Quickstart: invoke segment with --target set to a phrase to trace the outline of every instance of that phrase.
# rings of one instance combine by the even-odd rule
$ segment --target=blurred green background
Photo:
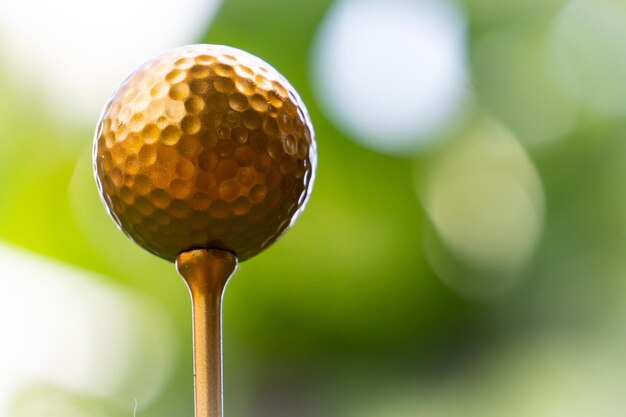
[[[448,416],[624,416],[626,380],[626,186],[626,3],[620,0],[211,0],[82,2],[67,0],[56,2],[6,0],[0,6],[0,372],[0,415],[9,417],[138,416],[193,416],[190,300],[187,290],[171,265],[141,250],[117,230],[99,201],[91,168],[92,133],[108,93],[135,67],[162,50],[186,43],[206,42],[235,46],[262,57],[289,78],[307,104],[316,132],[319,162],[314,192],[305,213],[290,232],[267,251],[243,264],[228,286],[224,309],[225,405],[227,416],[443,417]]]

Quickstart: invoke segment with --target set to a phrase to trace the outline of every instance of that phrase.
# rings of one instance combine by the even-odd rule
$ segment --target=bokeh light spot
[[[449,125],[458,114],[465,95],[466,72],[465,63],[465,22],[463,14],[454,3],[447,1],[422,0],[418,1],[398,0],[383,1],[369,0],[340,0],[330,11],[319,30],[314,51],[312,71],[318,97],[324,110],[339,126],[363,145],[383,152],[400,153],[425,144]]]
[[[158,304],[144,297],[104,284],[100,277],[0,244],[0,326],[3,342],[0,347],[0,415],[6,415],[10,403],[25,385],[39,381],[44,381],[67,390],[102,397],[123,404],[136,399],[146,406],[161,391],[170,374],[174,352],[173,327],[169,317]]]
[[[553,68],[550,46],[546,35],[539,33],[530,34],[516,31],[508,28],[496,31],[492,31],[478,38],[474,48],[472,61],[477,92],[481,103],[506,123],[523,144],[536,147],[552,143],[563,138],[576,127],[578,115],[578,107],[567,92],[561,85]]]
[[[622,2],[606,0],[573,0],[561,11],[554,21],[553,28],[553,47],[554,59],[559,76],[570,93],[589,109],[602,115],[618,116],[626,113],[626,55],[626,5]]]
[[[484,275],[480,280],[472,279],[470,274],[454,273],[449,259],[431,254],[429,258],[433,268],[444,281],[461,292],[473,295],[493,295],[503,293],[509,286],[500,280],[515,277],[513,273],[525,266],[534,252],[542,231],[544,214],[544,198],[542,185],[536,170],[523,149],[509,132],[492,122],[476,121],[472,127],[464,133],[452,147],[434,160],[418,189],[423,204],[436,232],[446,248],[468,268]]]
[[[47,110],[57,117],[72,122],[95,119],[102,105],[115,86],[138,65],[165,49],[192,42],[201,35],[217,10],[221,0],[182,0],[175,2],[167,2],[110,0],[96,4],[79,0],[38,1],[7,0],[0,2],[0,55],[7,67],[24,88],[41,95]]]

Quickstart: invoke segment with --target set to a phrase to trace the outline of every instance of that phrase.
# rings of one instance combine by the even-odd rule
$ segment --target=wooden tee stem
[[[234,272],[237,266],[237,257],[232,253],[224,250],[198,249],[181,253],[177,258],[176,265],[180,274],[186,281],[192,297],[193,315],[194,361],[195,407],[195,417],[223,417],[223,399],[222,384],[223,380],[222,365],[222,335],[221,326],[222,296],[227,282]]]

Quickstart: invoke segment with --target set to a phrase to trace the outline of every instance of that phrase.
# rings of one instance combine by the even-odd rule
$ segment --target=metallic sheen
[[[237,267],[237,260],[233,253],[220,250],[207,250],[202,249],[185,252],[179,255],[176,261],[177,269],[187,283],[191,294],[193,307],[194,361],[195,406],[195,417],[223,417],[223,403],[222,342],[221,319],[223,292],[228,280]]]
[[[198,248],[226,250],[235,254],[239,261],[246,260],[266,248],[284,233],[301,212],[311,192],[316,165],[316,147],[312,125],[305,107],[295,90],[276,70],[263,61],[241,50],[218,45],[191,45],[171,50],[147,62],[129,76],[113,94],[103,111],[96,129],[94,145],[94,167],[97,185],[109,213],[123,232],[144,248],[162,258],[173,261],[183,252]]]

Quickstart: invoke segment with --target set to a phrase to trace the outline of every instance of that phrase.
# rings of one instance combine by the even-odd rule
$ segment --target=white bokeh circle
[[[154,400],[168,381],[173,369],[175,354],[174,327],[170,317],[158,303],[146,297],[107,284],[97,275],[4,245],[0,245],[0,326],[1,332],[0,359],[0,415],[6,416],[13,399],[32,384],[44,383],[59,387],[70,392],[86,394],[123,404],[130,404],[137,399],[139,408],[143,408]]]
[[[466,23],[463,13],[453,2],[445,0],[339,0],[331,9],[318,31],[312,58],[312,74],[318,99],[323,110],[339,127],[367,147],[389,153],[401,153],[424,145],[449,126],[460,112],[466,93]]]
[[[110,0],[103,2],[76,0],[3,0],[0,4],[0,58],[3,66],[24,87],[42,98],[44,110],[63,120],[73,122],[95,120],[107,98],[117,85],[129,73],[148,59],[164,50],[196,41],[201,37],[218,9],[221,0],[132,0]]]

